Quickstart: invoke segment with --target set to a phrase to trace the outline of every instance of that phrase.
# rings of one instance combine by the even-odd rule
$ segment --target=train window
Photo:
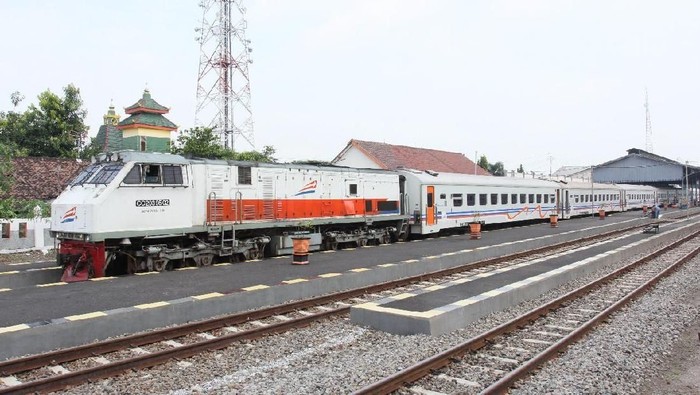
[[[494,193],[490,195],[490,201],[491,205],[498,205],[498,194]]]
[[[526,202],[526,194],[520,194],[519,196],[520,200],[519,198],[521,204],[525,204]]]
[[[177,165],[163,165],[163,179],[165,185],[183,185],[183,178],[182,167]]]
[[[487,194],[479,194],[479,205],[483,206],[487,205]]]
[[[365,200],[365,212],[369,212],[373,211],[372,208],[372,200]]]
[[[252,171],[251,167],[247,166],[239,166],[238,169],[238,184],[241,185],[252,185]]]
[[[467,205],[470,206],[474,206],[475,204],[475,194],[467,194]]]
[[[518,202],[518,195],[516,194],[511,194],[511,204],[517,204]]]
[[[534,194],[528,194],[528,203],[534,203]]]
[[[508,194],[501,194],[501,204],[506,205],[504,204],[508,204]]]
[[[142,165],[143,169],[144,179],[144,184],[161,184],[161,169],[159,165]]]
[[[578,195],[574,195],[573,197],[574,199],[574,203],[579,203],[579,197]]]
[[[543,199],[544,197],[544,203],[549,203],[549,196],[548,194],[544,194]]]
[[[440,193],[440,199],[446,199],[446,194],[442,193],[441,195]]]
[[[550,196],[550,201],[553,203],[555,203],[555,196],[556,195],[552,194]]]
[[[433,193],[428,193],[427,196],[427,207],[432,207],[434,206],[433,197],[434,199]]]
[[[115,163],[106,165],[91,179],[85,182],[91,184],[108,184],[115,178],[117,174],[123,167],[123,163]]]
[[[10,238],[10,223],[2,223],[2,238]]]
[[[140,184],[141,182],[141,174],[140,169],[141,169],[140,165],[135,165],[129,172],[126,176],[123,181],[124,184]]]
[[[451,197],[453,204],[453,206],[458,207],[463,205],[463,195],[461,194],[452,194]]]
[[[348,185],[349,187],[349,194],[352,195],[357,195],[357,184],[352,183]],[[432,194],[429,194],[429,196],[431,203],[432,203]],[[433,204],[429,204],[429,205],[433,206],[431,205]]]
[[[542,203],[542,195],[540,194],[536,194],[536,203]]]

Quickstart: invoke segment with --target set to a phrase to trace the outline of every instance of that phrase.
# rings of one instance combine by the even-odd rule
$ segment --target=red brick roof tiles
[[[13,181],[9,196],[20,199],[29,199],[50,200],[56,198],[78,173],[91,163],[88,161],[79,161],[75,159],[38,157],[22,157],[13,159],[13,164],[12,175]]]
[[[464,154],[430,149],[419,148],[375,142],[356,140],[352,139],[347,146],[352,145],[363,152],[380,166],[386,169],[394,169],[402,167],[419,170],[431,170],[439,172],[474,174],[475,166],[478,175],[492,175],[480,167],[476,166],[474,162],[467,158]]]

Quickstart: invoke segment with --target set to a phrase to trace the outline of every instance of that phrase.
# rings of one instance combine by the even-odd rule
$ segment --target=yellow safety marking
[[[472,249],[464,249],[456,252],[460,253],[465,253],[473,251]]]
[[[357,248],[347,248],[342,250],[346,251],[352,251],[356,249]]]
[[[432,291],[438,290],[446,288],[446,286],[440,285],[432,285],[434,286],[430,286],[426,288],[425,289],[425,290]]]
[[[430,318],[444,313],[443,311],[435,310],[430,310],[422,312],[417,312],[404,310],[393,308],[389,308],[380,306],[375,303],[369,302],[371,303],[367,303],[354,306],[353,308],[358,308],[391,314],[403,316],[415,317],[422,318]]]
[[[272,257],[272,259],[279,259],[286,258],[286,256],[275,256],[277,257]]]
[[[356,272],[360,272],[369,271],[372,269],[366,268],[355,268],[357,269],[352,269],[349,271]]]
[[[456,254],[456,252],[451,252],[449,253],[444,253],[440,255],[442,256],[451,256]]]
[[[256,285],[254,286],[253,286],[242,288],[245,291],[251,291],[265,289],[270,287],[267,285]]]
[[[343,274],[341,273],[325,273],[327,274],[322,274],[317,277],[328,278],[333,277],[340,276]]]
[[[322,253],[334,253],[337,251],[333,250],[326,250],[324,251],[320,252]]]
[[[470,278],[463,278],[461,279],[454,280],[449,283],[453,284],[462,284],[474,280]]]
[[[441,257],[438,255],[434,255],[436,256],[430,256],[423,258],[426,259],[435,259]]]
[[[493,290],[482,293],[482,295],[490,297],[496,296],[501,294],[505,291],[498,289],[494,289],[496,290]]]
[[[231,263],[227,262],[224,262],[220,263],[216,263],[211,266],[225,266],[232,265]]]
[[[397,265],[393,263],[388,263],[384,264],[376,265],[379,267],[389,267]]]
[[[66,320],[73,321],[88,319],[100,317],[105,316],[107,316],[107,314],[103,312],[99,311],[98,312],[86,313],[87,314],[76,315],[65,317]]]
[[[159,272],[152,271],[150,272],[140,272],[134,274],[136,275],[145,275],[154,274],[158,274]]]
[[[412,263],[419,262],[419,260],[415,259],[411,259],[402,261],[404,263]]]
[[[4,327],[0,328],[0,333],[6,333],[13,332],[30,328],[30,326],[26,324],[19,324],[14,326]]]
[[[88,280],[90,281],[102,281],[111,279],[115,279],[117,277],[111,276],[107,276],[109,277],[102,277],[92,278]]]
[[[476,300],[470,299],[465,299],[453,303],[450,305],[457,306],[465,306],[476,303]]]
[[[0,275],[15,274],[19,273],[19,271],[15,270],[14,271],[10,271],[0,272]]]
[[[416,296],[414,295],[416,294],[406,293],[396,295],[388,297],[393,300],[401,300]]]
[[[39,284],[35,286],[40,287],[47,287],[54,286],[65,285],[68,283],[66,282],[55,282],[57,283]]]
[[[161,301],[159,302],[150,303],[146,304],[142,304],[134,306],[135,308],[140,309],[147,309],[161,307],[166,306],[171,304],[165,301]]]
[[[191,297],[198,300],[202,300],[217,297],[223,296],[224,294],[216,292],[212,292],[214,293],[210,293],[199,295],[198,295]]]
[[[494,274],[491,272],[487,272],[485,273],[480,273],[475,275],[475,277],[476,277],[482,278],[491,276]]]
[[[17,263],[9,263],[8,266],[18,266],[31,264],[33,262],[21,262]]]
[[[1,287],[0,292],[4,292],[12,290],[9,288],[2,288]]]
[[[197,269],[197,267],[185,267],[183,268],[179,268],[175,269],[176,271],[191,270]]]
[[[305,282],[309,281],[307,279],[303,279],[299,278],[300,279],[286,280],[282,281],[282,283],[289,284],[293,284],[298,283]]]

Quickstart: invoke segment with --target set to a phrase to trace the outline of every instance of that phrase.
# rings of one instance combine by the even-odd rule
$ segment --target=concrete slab
[[[571,259],[577,251],[570,251],[551,258],[524,263],[511,268],[505,268],[496,272],[485,273],[428,287],[376,301],[353,306],[351,310],[351,320],[355,323],[392,333],[405,335],[420,333],[434,335],[444,334],[463,327],[485,315],[511,307],[522,301],[534,298],[573,279],[590,273],[613,262],[626,259],[643,252],[654,250],[669,240],[676,239],[699,229],[700,224],[693,222],[680,227],[668,226],[661,234],[651,237],[637,237],[637,241],[629,244],[629,240],[606,243],[608,247],[603,246],[589,252],[589,257],[579,260]]]

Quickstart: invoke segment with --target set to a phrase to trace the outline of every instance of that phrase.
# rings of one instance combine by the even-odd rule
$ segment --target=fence
[[[49,235],[50,223],[50,219],[38,217],[33,219],[20,219],[0,220],[1,231],[0,246],[0,253],[22,252],[32,250],[46,250],[54,248],[54,239]]]

